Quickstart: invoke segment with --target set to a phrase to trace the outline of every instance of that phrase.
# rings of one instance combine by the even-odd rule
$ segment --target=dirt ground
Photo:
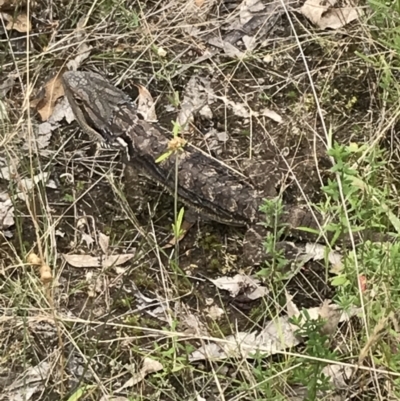
[[[258,24],[254,32],[259,44],[249,52],[241,39],[233,45],[246,56],[239,59],[210,44],[209,38],[224,38],[238,31],[231,28],[239,1],[219,1],[204,14],[191,13],[178,2],[97,2],[35,2],[28,11],[32,26],[29,33],[0,29],[2,79],[18,72],[16,83],[3,99],[9,118],[3,126],[1,156],[9,164],[19,161],[18,175],[29,177],[45,170],[56,185],[52,189],[38,183],[32,193],[15,203],[15,224],[8,228],[1,245],[2,332],[6,334],[1,342],[0,387],[7,388],[29,366],[47,361],[54,367],[45,386],[38,386],[32,400],[66,400],[84,384],[102,383],[96,391],[77,399],[95,399],[122,386],[130,376],[128,365],[141,364],[144,356],[163,355],[164,375],[153,376],[131,387],[130,399],[162,400],[191,399],[201,393],[204,400],[268,399],[264,393],[247,392],[222,377],[244,380],[234,364],[197,363],[190,369],[182,360],[202,342],[190,338],[185,342],[166,334],[174,330],[187,334],[194,325],[181,317],[194,314],[212,337],[223,337],[241,331],[260,329],[267,320],[284,313],[285,291],[290,293],[299,309],[319,306],[324,299],[334,299],[337,290],[329,283],[332,276],[323,260],[308,262],[284,281],[272,273],[262,280],[271,291],[269,296],[252,300],[242,293],[233,298],[228,291],[218,290],[210,280],[239,273],[256,274],[263,268],[243,263],[243,240],[246,230],[200,219],[176,247],[162,249],[171,238],[174,219],[174,198],[141,176],[139,181],[131,181],[116,150],[100,150],[79,128],[76,121],[68,123],[64,118],[52,132],[48,146],[36,152],[22,147],[42,121],[36,107],[27,109],[25,101],[42,98],[44,84],[75,58],[82,43],[92,47],[77,69],[98,72],[134,98],[136,82],[146,87],[156,101],[157,122],[169,132],[181,106],[173,103],[178,93],[181,101],[189,79],[195,75],[211,83],[211,90],[215,95],[210,119],[196,113],[190,130],[184,134],[185,139],[241,172],[250,160],[254,163],[269,161],[277,166],[283,179],[275,185],[285,204],[301,205],[322,203],[326,196],[321,189],[332,177],[332,162],[326,151],[330,134],[339,144],[367,143],[378,124],[383,104],[376,94],[377,72],[359,56],[375,45],[366,42],[362,27],[356,22],[337,30],[316,31],[299,11],[299,4],[290,4],[290,14],[279,13],[272,28],[264,33]],[[63,255],[91,255],[101,260],[110,255],[135,254],[128,262],[118,267],[73,267],[64,260]],[[37,271],[24,262],[31,251],[43,257],[52,270],[52,289],[42,290]],[[225,312],[217,323],[205,312],[211,303]],[[17,190],[11,179],[0,179],[0,192]],[[228,102],[245,105],[249,116],[240,115]],[[162,298],[167,304],[162,320],[155,311]],[[281,116],[280,122],[262,114],[266,107]],[[203,32],[192,37],[185,28],[192,24]],[[381,138],[389,153],[393,144],[389,135]],[[28,12],[24,5],[10,8],[17,14]],[[225,399],[213,377],[218,376],[224,387]],[[27,90],[28,76],[34,90],[29,98]],[[109,237],[106,249],[101,244],[102,235]],[[75,27],[86,17],[79,36]],[[272,363],[284,363],[284,357],[273,357]],[[368,399],[356,390],[354,399]]]

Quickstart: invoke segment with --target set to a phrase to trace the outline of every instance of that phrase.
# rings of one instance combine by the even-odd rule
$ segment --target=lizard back
[[[232,225],[246,225],[258,220],[258,210],[260,202],[260,193],[243,177],[217,160],[188,144],[159,163],[156,163],[157,158],[167,151],[169,142],[171,136],[157,125],[140,119],[135,105],[131,98],[97,74],[85,72],[68,72],[63,75],[63,84],[69,100],[79,123],[87,133],[113,146],[125,149],[125,161],[149,178],[160,184],[172,194],[177,193],[181,201],[201,214],[220,222]]]

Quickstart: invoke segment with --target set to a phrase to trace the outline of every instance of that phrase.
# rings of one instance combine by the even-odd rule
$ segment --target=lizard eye
[[[82,106],[83,105],[83,101],[79,98],[75,98],[74,100],[75,102],[78,106]]]

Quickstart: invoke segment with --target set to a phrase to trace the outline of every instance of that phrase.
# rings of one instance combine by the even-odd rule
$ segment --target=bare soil
[[[109,362],[117,359],[120,366],[140,359],[138,349],[151,348],[154,342],[140,327],[162,330],[166,323],[150,316],[146,310],[139,310],[133,282],[144,295],[153,298],[157,295],[184,304],[188,311],[195,311],[206,321],[212,335],[220,336],[261,327],[265,320],[279,313],[285,302],[283,293],[274,298],[250,301],[244,297],[231,298],[227,292],[218,290],[208,279],[243,272],[255,274],[259,268],[244,265],[242,259],[244,230],[202,220],[191,229],[176,249],[161,249],[171,236],[171,226],[174,220],[174,200],[154,184],[144,180],[131,182],[122,176],[123,167],[117,155],[111,151],[99,151],[80,130],[75,122],[69,125],[64,121],[52,137],[48,155],[39,155],[34,162],[37,166],[49,165],[50,176],[57,182],[57,190],[42,188],[52,220],[43,214],[42,198],[35,194],[26,206],[21,200],[16,207],[16,226],[11,229],[13,237],[0,247],[2,267],[14,264],[16,254],[23,259],[28,250],[37,246],[37,231],[33,219],[44,235],[49,223],[57,220],[53,259],[49,261],[57,284],[51,293],[57,310],[71,317],[70,329],[79,340],[78,346],[65,346],[68,378],[63,378],[67,395],[82,381],[93,380],[91,371],[76,368],[91,365],[99,377],[110,377],[115,373]],[[117,11],[102,24],[100,17],[106,15],[104,2],[90,17],[88,34],[85,38],[95,49],[79,69],[99,72],[113,81],[121,77],[119,87],[134,95],[134,83],[138,82],[147,87],[157,101],[159,124],[170,130],[178,110],[168,107],[175,92],[182,92],[191,76],[198,73],[211,79],[214,93],[240,103],[246,102],[251,110],[259,111],[268,106],[284,118],[280,125],[266,117],[243,118],[236,115],[220,100],[213,104],[211,122],[197,117],[187,139],[207,152],[212,139],[206,136],[211,128],[227,132],[228,141],[220,142],[212,154],[240,171],[250,157],[256,163],[268,160],[276,165],[286,178],[277,185],[286,204],[316,203],[324,199],[321,187],[330,175],[331,162],[326,153],[326,138],[320,118],[322,113],[328,129],[334,127],[334,140],[343,144],[368,141],[371,122],[379,113],[380,105],[373,89],[378,81],[373,71],[354,52],[363,52],[365,45],[355,26],[337,33],[312,34],[305,18],[294,19],[296,34],[301,40],[307,69],[285,15],[280,17],[266,44],[240,62],[219,52],[211,58],[176,75],[181,67],[194,62],[207,50],[215,51],[212,46],[195,40],[170,23],[166,39],[162,33],[168,24],[161,17],[164,2],[146,2],[147,24],[158,29],[152,40],[144,35],[145,29],[131,29],[119,24]],[[323,262],[308,262],[286,285],[299,308],[317,306],[325,299],[332,299],[336,293],[327,280],[331,276]],[[50,12],[40,3],[34,10],[31,48],[38,65],[32,61],[33,74],[37,79],[36,90],[75,52],[77,43],[42,58],[43,41],[47,42],[52,31],[46,23]],[[124,266],[124,270],[75,268],[62,261],[61,254],[78,253],[104,257],[99,244],[85,242],[82,232],[96,240],[99,232],[110,236],[109,253],[136,253],[136,257]],[[29,361],[41,361],[61,343],[54,329],[41,331],[26,329],[30,345],[25,357]],[[53,19],[60,21],[57,40],[69,34],[90,4],[64,3],[53,10]],[[177,392],[183,400],[188,396],[184,383],[194,374],[184,369],[169,384],[174,390],[165,390],[160,400],[175,399]],[[200,315],[211,298],[226,313],[216,326],[209,317]],[[7,103],[11,108],[11,117],[16,121],[23,96],[16,87],[8,96]],[[22,342],[21,334],[12,329],[3,345],[11,349]],[[8,366],[3,385],[10,384],[22,367],[17,362]],[[13,33],[12,49],[15,54],[27,44],[24,35]],[[10,52],[2,54],[3,74],[9,74],[13,68]],[[150,379],[140,391],[148,399],[157,392]],[[16,269],[9,278],[27,284],[26,272]],[[167,49],[167,57],[159,57],[152,48],[152,42]],[[210,17],[229,15],[226,1]],[[22,65],[25,54],[17,60],[24,81],[27,74]],[[25,300],[25,305],[36,305],[39,309],[40,298]],[[60,399],[56,391],[50,391],[44,400]],[[312,95],[310,77],[318,95],[319,106]],[[8,181],[0,180],[0,190],[9,189]],[[272,63],[263,62],[264,54],[272,54]],[[0,363],[2,372],[11,360],[6,358]],[[24,160],[24,154],[16,147],[12,151]],[[97,322],[81,327],[79,321]],[[35,124],[40,118],[32,112],[32,120]],[[270,286],[281,286],[271,278]],[[211,389],[208,400],[216,399]],[[35,316],[30,308],[26,316]],[[83,350],[84,359],[76,350]],[[114,341],[126,337],[126,342]],[[1,40],[7,36],[0,32]],[[243,50],[243,43],[236,44]]]

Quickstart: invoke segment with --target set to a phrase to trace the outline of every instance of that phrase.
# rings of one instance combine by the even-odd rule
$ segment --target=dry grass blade
[[[0,400],[94,399],[103,401],[152,400],[210,400],[397,399],[400,359],[396,350],[400,328],[395,314],[400,307],[400,247],[397,243],[400,151],[399,132],[399,2],[370,1],[362,6],[338,1],[192,0],[153,1],[35,2],[0,0],[2,75],[0,86],[0,309],[0,350]],[[142,157],[125,166],[121,162],[127,149],[99,148],[80,129],[58,78],[64,70],[95,72],[134,98],[127,108],[117,101],[110,111],[102,100],[110,94],[105,90],[90,100],[99,113],[95,116],[86,108],[86,120],[110,115],[98,129],[108,139],[115,134],[117,116],[126,118],[119,145],[130,139],[130,121],[138,119],[144,132],[139,147],[145,156],[162,144],[163,161]],[[266,211],[249,227],[233,227],[206,219],[203,207],[196,208],[197,223],[185,230],[186,204],[180,205],[184,196],[229,214],[238,203],[250,209],[250,196],[236,197],[238,181],[260,200],[255,203]],[[132,168],[141,161],[159,178],[174,177],[174,190],[166,191],[161,178],[155,184]],[[290,210],[307,214],[302,231],[293,231],[286,220]],[[199,155],[191,170],[198,174],[178,175],[187,150]],[[222,179],[237,177],[222,202],[216,202]],[[166,175],[163,167],[172,160],[178,160]],[[149,140],[154,129],[159,133],[158,142]],[[43,87],[43,98],[29,101]],[[371,234],[383,232],[383,243]],[[202,175],[201,186],[190,185]],[[214,175],[210,166],[223,173]]]

